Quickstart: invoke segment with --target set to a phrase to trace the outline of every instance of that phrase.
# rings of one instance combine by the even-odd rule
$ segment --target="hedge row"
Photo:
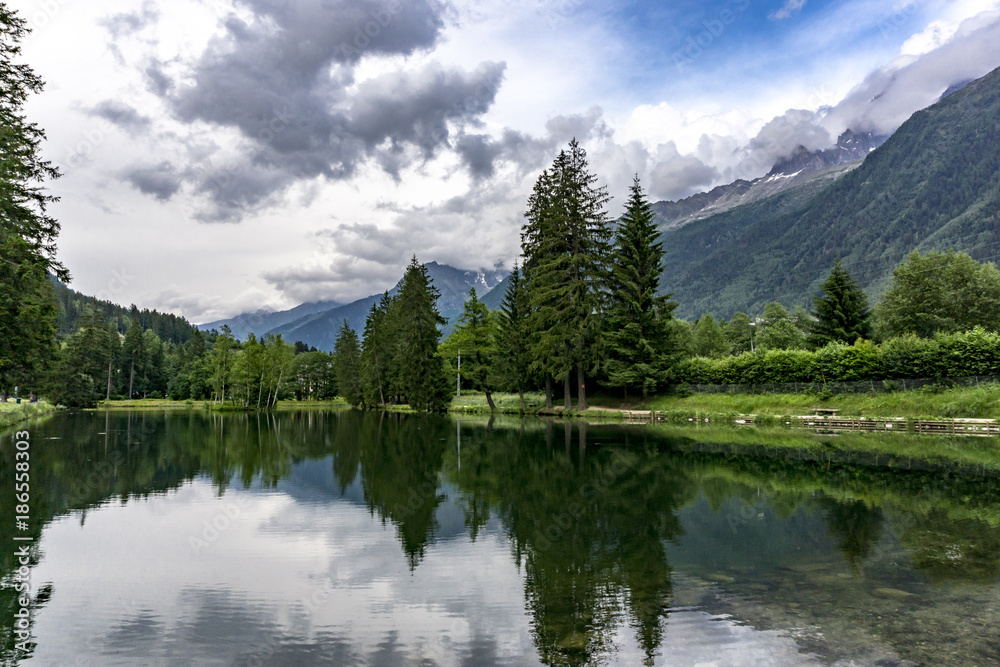
[[[675,368],[672,379],[675,384],[754,384],[799,382],[803,383],[921,378],[953,378],[983,375],[1000,375],[1000,335],[978,328],[968,332],[955,334],[941,334],[929,339],[911,335],[889,340],[879,345],[866,341],[860,341],[854,345],[832,344],[815,351],[795,350],[767,350],[716,359],[701,357],[687,359]]]

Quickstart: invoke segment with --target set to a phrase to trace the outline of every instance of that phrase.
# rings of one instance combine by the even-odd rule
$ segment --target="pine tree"
[[[528,209],[525,215],[526,220],[521,231],[521,243],[524,260],[522,281],[527,304],[523,312],[524,319],[522,332],[528,345],[527,351],[532,371],[545,377],[546,408],[553,409],[553,377],[569,372],[565,365],[561,343],[566,336],[563,323],[558,319],[558,315],[549,304],[548,290],[542,279],[542,267],[569,251],[556,228],[556,209],[553,201],[555,185],[552,174],[544,169],[536,181],[528,201]]]
[[[524,393],[529,381],[530,358],[527,340],[527,321],[530,307],[525,282],[522,278],[519,266],[515,264],[511,273],[507,279],[507,286],[504,298],[501,304],[498,321],[498,371],[504,384],[517,392],[520,400],[523,414],[527,412]]]
[[[497,339],[498,328],[495,316],[482,301],[478,299],[475,288],[471,288],[464,306],[464,310],[452,334],[442,346],[442,353],[449,358],[460,353],[462,357],[462,376],[475,390],[484,392],[492,414],[497,409],[491,395],[497,390],[498,371],[496,367],[498,355]]]
[[[367,317],[363,335],[361,361],[361,383],[363,404],[370,406],[386,405],[390,397],[390,380],[396,332],[393,321],[396,304],[396,299],[385,292],[379,302],[372,306]]]
[[[69,273],[55,258],[59,223],[47,213],[47,207],[57,199],[45,194],[42,183],[59,177],[57,169],[41,158],[41,146],[46,134],[35,124],[28,121],[22,109],[29,96],[42,90],[43,82],[28,65],[14,62],[21,54],[20,43],[28,33],[27,23],[4,3],[0,3],[0,391],[15,383],[25,387],[37,382],[55,354],[55,338],[57,323],[57,309],[49,272],[67,282]]]
[[[532,311],[529,328],[532,342],[532,354],[540,371],[546,374],[547,402],[551,401],[551,378],[562,377],[566,388],[566,407],[570,406],[569,389],[571,372],[576,369],[578,385],[578,410],[587,409],[585,378],[586,370],[598,360],[596,351],[607,285],[611,235],[605,207],[610,198],[605,187],[596,187],[597,177],[589,172],[585,151],[574,138],[567,150],[561,151],[550,169],[540,176],[529,202],[526,225],[522,228],[522,253],[525,258],[524,269]]]
[[[809,342],[816,347],[822,347],[832,342],[852,344],[859,338],[866,339],[871,337],[871,312],[867,296],[857,283],[842,266],[838,257],[829,276],[821,286],[823,294],[814,299],[814,316],[816,321],[812,323]]]
[[[401,388],[410,406],[417,411],[444,411],[451,396],[451,386],[445,372],[444,362],[438,353],[440,334],[438,325],[446,323],[437,310],[436,302],[440,294],[431,281],[424,266],[419,263],[414,255],[404,276],[398,297],[400,325],[398,332],[399,378]]]
[[[668,300],[669,296],[657,295],[662,267],[663,245],[657,241],[658,231],[653,221],[653,213],[637,177],[630,189],[630,197],[616,233],[611,270],[611,291],[605,327],[605,367],[611,385],[640,389],[645,397],[663,379],[669,357],[670,339],[668,323],[676,304]]]
[[[351,405],[356,407],[362,404],[362,394],[360,377],[361,351],[357,335],[345,320],[342,324],[335,344],[334,361],[335,373],[340,395]]]

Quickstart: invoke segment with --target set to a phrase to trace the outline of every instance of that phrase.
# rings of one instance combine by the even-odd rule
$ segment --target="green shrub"
[[[672,379],[675,384],[726,384],[759,385],[765,384],[876,381],[888,382],[901,379],[926,378],[937,379],[1000,375],[1000,335],[978,327],[968,332],[938,335],[933,338],[920,338],[912,334],[891,339],[877,345],[869,341],[859,341],[852,346],[834,342],[816,351],[796,350],[773,350],[750,352],[722,358],[692,357],[683,361],[673,370]]]

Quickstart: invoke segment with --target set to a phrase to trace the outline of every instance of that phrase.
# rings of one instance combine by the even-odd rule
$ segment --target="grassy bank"
[[[809,415],[815,408],[838,409],[843,417],[932,419],[939,418],[1000,418],[1000,383],[985,383],[981,386],[946,389],[924,389],[876,394],[841,394],[829,396],[810,394],[696,394],[689,396],[658,396],[626,399],[597,395],[590,397],[591,407],[586,416],[613,416],[617,410],[653,410],[684,421],[693,416],[710,417],[717,419],[733,418],[738,415],[755,415],[777,419],[787,415]],[[489,413],[489,408],[483,394],[464,394],[452,402],[451,411],[473,413]],[[494,400],[500,412],[518,413],[522,410],[517,396],[512,394],[496,394]],[[529,414],[538,412],[544,407],[544,394],[533,393],[525,396]],[[557,400],[557,411],[567,415],[580,415],[574,411],[563,413]]]
[[[668,419],[685,422],[694,416],[723,421],[742,415],[755,415],[778,423],[783,416],[808,415],[816,408],[837,409],[843,417],[930,419],[943,418],[1000,418],[1000,383],[985,383],[981,386],[944,389],[923,389],[875,394],[841,394],[829,396],[809,394],[696,394],[687,397],[666,395],[625,399],[597,394],[590,397],[591,408],[584,414],[574,410],[564,412],[558,399],[553,415],[619,418],[621,410],[651,410],[665,414]],[[110,400],[97,408],[108,410],[219,408],[210,401],[176,401],[169,399]],[[490,414],[490,409],[484,394],[464,391],[452,400],[449,411],[471,414]],[[327,401],[279,401],[276,410],[346,408],[345,400],[339,398]],[[498,412],[504,414],[520,414],[523,410],[517,394],[499,393],[493,396]],[[544,393],[533,392],[524,395],[528,414],[544,413]],[[393,406],[395,410],[408,411],[408,406]]]
[[[54,412],[57,408],[49,403],[42,401],[32,404],[25,402],[18,404],[12,400],[6,403],[0,403],[0,431],[5,430],[23,421]]]
[[[916,390],[877,394],[844,394],[829,396],[801,394],[697,394],[685,397],[660,396],[646,402],[647,409],[678,414],[701,413],[727,415],[737,414],[773,416],[810,414],[814,408],[838,409],[843,417],[889,418],[898,417],[917,419],[952,418],[1000,418],[1000,384],[990,383],[979,387],[926,390]]]

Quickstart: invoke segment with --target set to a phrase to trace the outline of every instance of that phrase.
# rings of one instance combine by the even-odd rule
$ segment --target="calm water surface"
[[[980,471],[921,470],[894,463],[794,455],[768,446],[768,439],[833,437],[791,433],[587,425],[529,420],[456,419],[342,411],[251,416],[202,413],[64,414],[31,428],[32,650],[25,656],[14,649],[13,452],[10,435],[2,437],[0,599],[0,662],[29,665],[827,665],[987,665],[1000,663],[1000,479]],[[759,438],[751,456],[727,443]]]

